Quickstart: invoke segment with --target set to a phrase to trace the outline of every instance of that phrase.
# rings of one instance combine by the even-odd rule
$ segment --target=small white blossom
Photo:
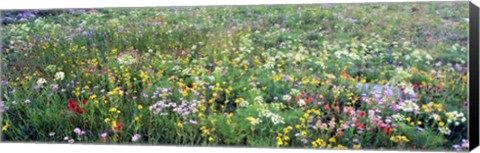
[[[304,100],[303,99],[299,99],[297,103],[300,105],[298,106],[304,106],[306,104]]]
[[[256,98],[255,96],[255,101],[258,103],[262,103],[263,101],[263,97],[259,96],[257,96]]]
[[[289,101],[292,97],[291,96],[287,94],[288,95],[284,95],[282,98],[282,100],[287,101]]]
[[[242,107],[246,107],[250,104],[249,103],[248,101],[244,101],[240,103],[240,106]]]
[[[447,127],[440,127],[439,130],[442,134],[449,135],[451,134],[451,130]]]
[[[419,106],[410,100],[405,100],[404,102],[400,104],[400,107],[403,111],[408,112],[412,112],[417,111],[419,110]]]
[[[57,72],[54,76],[56,80],[63,80],[65,76],[65,73],[63,72]]]
[[[38,86],[42,86],[44,84],[48,82],[43,78],[39,78],[41,79],[38,79],[37,84]]]

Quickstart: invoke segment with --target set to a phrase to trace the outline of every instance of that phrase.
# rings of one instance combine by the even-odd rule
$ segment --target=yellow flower
[[[442,121],[437,124],[441,127],[442,127],[446,124]]]
[[[135,121],[137,121],[137,123],[140,119],[140,117],[136,116],[135,117]]]
[[[180,128],[184,127],[182,126],[184,125],[180,122],[177,122],[177,126]]]
[[[7,123],[2,127],[2,131],[7,131],[7,130],[10,125],[11,124]]]
[[[406,119],[409,123],[411,121],[411,117],[407,117]]]
[[[277,140],[277,145],[279,146],[283,145],[283,141],[280,139]]]
[[[331,137],[328,141],[331,143],[335,143],[336,141],[335,137]]]
[[[251,124],[255,124],[257,121],[255,118],[250,116],[251,117],[247,117],[246,120],[250,122]]]
[[[306,136],[307,135],[307,131],[306,130],[302,130],[304,131],[301,131],[301,136]]]
[[[138,110],[142,110],[143,108],[143,106],[142,105],[138,105],[137,108]]]
[[[111,120],[109,118],[105,118],[104,121],[105,123],[109,123]]]
[[[343,146],[339,144],[340,145],[336,145],[338,146],[333,149],[345,149],[347,148]]]
[[[410,141],[406,136],[396,135],[398,136],[393,136],[389,139],[392,141],[397,142],[395,143],[405,142],[409,142]]]
[[[360,145],[358,144],[356,144],[352,146],[354,147],[352,148],[356,149],[360,149]]]
[[[208,139],[210,142],[214,141],[214,138],[213,137],[209,137]]]
[[[109,109],[109,112],[117,112],[117,109],[113,107]]]
[[[116,121],[112,121],[111,124],[112,127],[116,127],[117,126],[117,122]]]
[[[89,99],[93,100],[93,98],[94,100],[97,96],[94,94],[90,96]]]
[[[317,142],[319,145],[319,146],[324,147],[326,146],[326,142],[322,139],[318,139]]]
[[[419,125],[422,125],[422,122],[421,121],[417,121],[418,126]]]

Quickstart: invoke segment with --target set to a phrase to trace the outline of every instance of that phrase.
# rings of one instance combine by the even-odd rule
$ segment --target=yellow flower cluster
[[[315,148],[322,147],[323,149],[326,145],[326,143],[323,139],[319,138],[318,139],[312,142],[312,147]]]
[[[406,142],[410,142],[410,141],[406,136],[396,135],[398,136],[393,136],[389,139],[392,141],[396,142],[397,143]]]

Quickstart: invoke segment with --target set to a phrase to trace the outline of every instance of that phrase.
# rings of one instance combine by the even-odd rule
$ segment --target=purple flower
[[[456,151],[460,151],[461,150],[461,146],[457,144],[458,145],[453,145],[453,147]]]
[[[188,121],[192,124],[196,124],[194,125],[198,124],[198,122],[194,120],[193,120]]]
[[[306,138],[302,138],[301,140],[304,144],[308,143],[308,140]]]
[[[31,102],[28,98],[26,101],[25,99],[25,102],[23,103],[28,104]]]
[[[462,147],[467,148],[469,148],[469,140],[463,139],[462,140]]]
[[[421,132],[425,131],[424,130],[423,128],[419,127],[417,127],[417,130]]]
[[[53,84],[52,86],[51,84],[51,89],[56,90],[58,89],[59,85],[57,84]]]

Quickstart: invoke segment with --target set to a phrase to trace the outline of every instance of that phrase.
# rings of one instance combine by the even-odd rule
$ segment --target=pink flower
[[[141,135],[137,134],[135,134],[132,138],[132,142],[134,142],[138,141],[139,138],[140,140]]]
[[[73,131],[78,135],[80,136],[85,134],[86,133],[79,128],[75,128]]]

